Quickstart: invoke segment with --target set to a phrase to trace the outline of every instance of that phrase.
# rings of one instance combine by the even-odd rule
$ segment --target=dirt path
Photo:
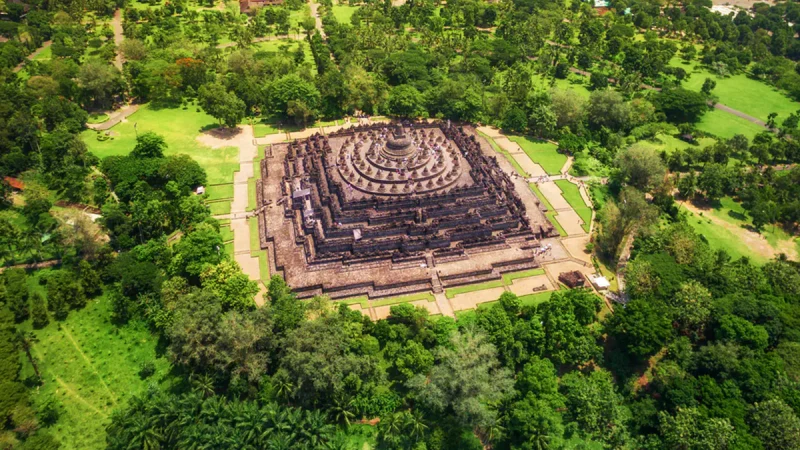
[[[116,46],[116,54],[114,62],[115,66],[121,71],[122,71],[124,59],[123,58],[122,53],[119,48],[124,38],[122,23],[122,9],[117,9],[111,21],[111,25],[114,32],[114,42]]]
[[[763,127],[768,130],[770,129],[765,122],[752,116],[751,116],[720,103],[716,103],[712,105],[716,109],[735,115],[748,121]]]
[[[15,73],[20,71],[28,61],[32,61],[35,57],[52,44],[52,41],[49,40],[44,42],[42,46],[27,56],[25,60],[18,64],[13,70]]]
[[[792,242],[778,244],[778,248],[774,248],[763,235],[758,233],[718,218],[709,212],[712,210],[705,208],[700,208],[688,202],[681,202],[682,207],[698,216],[702,215],[702,220],[710,220],[713,224],[721,227],[727,230],[739,238],[743,246],[763,257],[767,259],[773,259],[783,252],[790,260],[797,260],[798,256],[796,248]]]
[[[310,0],[310,5],[311,15],[315,20],[315,25],[321,36],[323,40],[327,40],[326,34],[323,28],[322,21],[318,10],[320,5],[314,0]]]

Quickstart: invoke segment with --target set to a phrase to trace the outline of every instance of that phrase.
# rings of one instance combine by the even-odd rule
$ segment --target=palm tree
[[[352,412],[353,400],[343,395],[336,395],[333,402],[333,405],[330,410],[336,422],[344,424],[346,428],[350,428],[351,421],[356,415]]]
[[[198,376],[193,375],[190,377],[193,390],[200,393],[205,397],[209,397],[215,394],[214,382],[212,377],[207,374],[197,375]]]
[[[416,410],[412,412],[407,412],[404,414],[405,418],[404,428],[408,431],[409,435],[416,441],[419,441],[423,436],[428,427],[424,422],[422,415],[419,411]]]
[[[129,448],[138,448],[144,450],[156,450],[161,448],[161,443],[162,437],[160,430],[156,425],[154,416],[142,415],[138,414],[131,419],[132,423]]]
[[[277,377],[273,380],[275,387],[276,395],[283,400],[286,401],[293,395],[294,390],[294,386],[288,378],[289,377]]]

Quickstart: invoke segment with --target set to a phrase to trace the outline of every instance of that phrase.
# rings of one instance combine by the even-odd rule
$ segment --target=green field
[[[63,407],[60,420],[48,430],[62,443],[62,448],[83,449],[105,449],[105,431],[111,412],[123,405],[132,396],[145,390],[149,383],[163,383],[169,372],[169,362],[162,356],[157,356],[156,339],[143,324],[131,324],[119,327],[110,323],[111,304],[105,296],[90,301],[83,310],[70,311],[68,319],[60,323],[53,321],[42,329],[33,331],[36,338],[31,351],[43,376],[43,386],[30,391],[35,405],[41,405],[52,399],[58,401]],[[150,361],[155,364],[156,374],[143,381],[138,374],[141,363]],[[39,271],[29,278],[30,289],[44,293],[44,287],[37,282],[40,275],[47,271]],[[32,370],[28,364],[24,370],[30,375]],[[30,331],[30,323],[24,323],[23,327]]]
[[[728,139],[738,134],[746,135],[751,141],[757,133],[765,130],[764,128],[747,120],[732,114],[716,109],[712,109],[705,114],[696,126],[698,130],[705,132],[724,139]]]
[[[208,196],[208,200],[212,200],[229,199],[233,197],[234,188],[232,183],[227,184],[222,184],[210,186],[206,186],[206,193]]]
[[[310,44],[306,40],[288,39],[282,39],[278,40],[263,41],[252,44],[256,52],[260,51],[274,53],[289,54],[293,57],[294,53],[297,51],[298,47],[302,48],[305,56],[304,61],[309,63],[313,62],[313,55],[310,48]]]
[[[716,141],[711,138],[699,138],[697,144],[692,144],[667,134],[659,133],[652,139],[639,141],[635,144],[653,148],[657,153],[665,152],[669,155],[678,149],[685,149],[690,147],[703,148],[712,144]],[[728,115],[730,114],[722,113]]]
[[[32,59],[35,61],[44,61],[52,59],[52,46],[47,46]]]
[[[156,108],[148,104],[142,106],[139,110],[127,118],[127,122],[122,122],[110,129],[113,138],[105,141],[97,141],[98,133],[93,130],[83,131],[82,136],[90,151],[99,158],[115,155],[126,155],[134,148],[136,141],[136,134],[151,131],[163,136],[168,146],[165,154],[188,154],[204,168],[208,176],[208,184],[231,183],[233,172],[239,170],[238,157],[238,147],[227,147],[212,149],[198,142],[196,138],[205,130],[217,127],[217,121],[193,105],[187,109],[175,108]]]
[[[567,156],[557,152],[557,145],[547,142],[539,142],[532,138],[528,138],[523,136],[519,136],[509,135],[508,138],[512,141],[517,143],[531,160],[538,164],[549,174],[559,174],[567,160]]]
[[[724,78],[720,77],[695,63],[685,64],[678,58],[673,58],[669,65],[683,68],[692,75],[682,83],[685,88],[699,92],[706,77],[716,81],[716,86],[712,93],[718,98],[720,103],[766,122],[769,114],[773,112],[778,114],[776,121],[779,125],[783,119],[798,109],[800,105],[775,88],[763,82],[754,79],[748,78],[746,74],[740,74]]]
[[[699,234],[705,237],[711,247],[716,250],[724,250],[735,259],[745,256],[757,263],[764,263],[770,260],[768,256],[745,244],[742,239],[741,235],[733,230],[744,229],[752,229],[752,220],[741,205],[729,197],[720,199],[720,204],[715,208],[705,212],[703,217],[689,212],[688,222],[695,230]],[[759,232],[766,240],[770,247],[777,250],[800,251],[797,238],[791,235],[778,226],[767,225]],[[711,216],[717,220],[733,225],[730,229],[717,223],[711,222],[707,216]]]
[[[351,24],[351,18],[356,11],[360,7],[345,5],[337,4],[332,7],[332,13],[336,20],[341,24]]]
[[[562,191],[562,195],[583,221],[582,228],[588,233],[590,228],[592,213],[592,208],[586,204],[581,195],[578,186],[566,180],[556,180],[555,183]]]

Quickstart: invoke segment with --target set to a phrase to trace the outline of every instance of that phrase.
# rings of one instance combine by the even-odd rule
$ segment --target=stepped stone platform
[[[268,146],[260,168],[262,177],[257,186],[260,245],[268,251],[272,271],[281,273],[300,298],[323,294],[335,299],[364,295],[374,298],[423,291],[441,291],[442,287],[495,279],[505,272],[523,270],[540,266],[535,254],[541,239],[559,234],[543,215],[539,202],[523,180],[502,169],[492,148],[468,125],[411,122],[355,126],[326,135],[315,134],[300,140]]]

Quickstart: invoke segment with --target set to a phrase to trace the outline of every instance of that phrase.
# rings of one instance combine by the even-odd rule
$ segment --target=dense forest
[[[63,449],[55,430],[72,414],[58,397],[40,399],[38,389],[59,379],[40,370],[37,333],[61,326],[91,305],[108,302],[101,324],[109,339],[145,331],[168,368],[159,370],[157,360],[142,362],[136,376],[147,383],[113,408],[102,440],[108,448],[362,448],[363,443],[386,449],[800,449],[800,264],[782,256],[761,264],[714,247],[694,229],[678,202],[738,202],[756,231],[777,228],[793,235],[800,220],[800,111],[773,111],[753,135],[711,133],[702,125],[728,97],[718,96],[717,80],[740,76],[800,100],[800,3],[760,4],[729,17],[710,12],[710,1],[614,1],[602,16],[587,2],[552,0],[471,0],[343,3],[321,2],[321,31],[301,0],[240,13],[237,5],[203,1],[34,1],[0,3],[0,259],[4,267],[0,279],[0,448]],[[615,266],[629,237],[635,236],[626,272],[626,303],[609,310],[594,290],[561,290],[536,306],[523,305],[512,292],[456,320],[407,304],[393,305],[388,318],[376,321],[324,297],[302,302],[278,275],[269,279],[262,308],[253,301],[259,290],[226,251],[222,228],[197,190],[213,177],[202,154],[174,153],[163,133],[142,130],[128,147],[116,140],[114,154],[96,155],[91,146],[113,139],[113,133],[86,132],[94,118],[130,102],[175,115],[205,112],[224,129],[247,123],[298,127],[354,115],[386,115],[396,118],[436,118],[493,125],[507,132],[550,140],[575,160],[571,173],[590,183],[598,222],[589,247],[599,262]],[[667,136],[682,146],[660,150],[649,144]],[[96,222],[68,207],[74,203],[97,212]],[[336,19],[337,6],[353,8],[349,21]],[[117,10],[122,32],[119,42],[112,24]],[[692,78],[703,77],[700,90],[688,86]],[[45,46],[52,56],[36,58]],[[53,267],[23,266],[44,261]],[[24,191],[11,186],[23,179]]]

